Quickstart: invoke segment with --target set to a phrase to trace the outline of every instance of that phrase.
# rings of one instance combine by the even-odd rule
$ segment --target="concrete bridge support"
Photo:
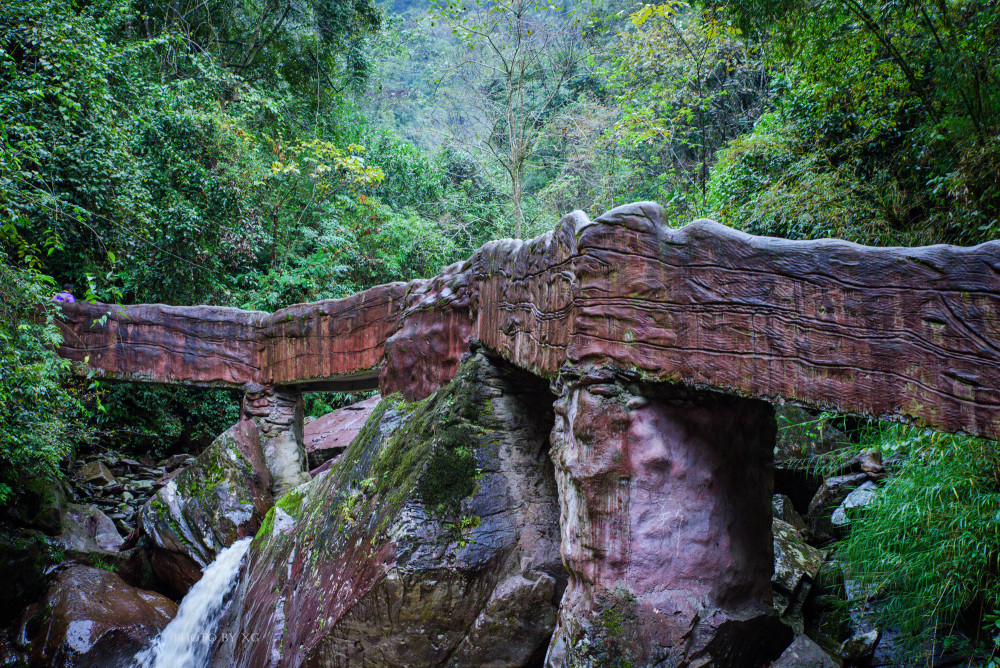
[[[760,666],[774,658],[791,638],[771,607],[772,540],[771,533],[772,466],[775,426],[772,407],[766,402],[665,384],[643,384],[602,368],[563,372],[555,384],[559,396],[551,442],[561,505],[562,557],[571,574],[547,662],[548,666],[597,665],[617,655],[641,666]]]
[[[241,418],[252,420],[258,427],[266,465],[271,473],[273,482],[271,493],[277,500],[288,491],[309,479],[303,440],[303,397],[301,391],[278,388],[267,388],[257,385],[248,385],[245,389],[241,407]]]

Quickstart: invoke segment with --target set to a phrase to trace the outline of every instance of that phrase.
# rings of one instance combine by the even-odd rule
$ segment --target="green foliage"
[[[1000,68],[996,53],[1000,15],[994,2],[883,2],[879,0],[826,0],[818,2],[738,0],[727,7],[740,25],[769,47],[766,63],[773,76],[775,115],[757,126],[752,137],[737,141],[721,154],[710,188],[714,212],[723,222],[755,232],[807,238],[830,235],[876,244],[974,243],[996,237],[1000,212],[1000,192],[994,179],[984,174],[1000,162]]]
[[[643,5],[629,15],[631,25],[622,31],[607,81],[621,114],[613,129],[614,141],[627,153],[633,172],[630,179],[646,199],[660,199],[667,207],[669,216],[680,223],[706,213],[707,185],[716,151],[732,139],[750,130],[766,103],[766,80],[757,48],[742,38],[731,17],[722,9],[700,9],[679,1],[656,5]]]
[[[989,643],[989,650],[1000,637],[994,621],[1000,607],[1000,453],[993,442],[924,431],[916,428],[882,424],[872,427],[861,446],[874,448],[903,459],[879,492],[872,506],[856,511],[850,536],[839,546],[849,565],[849,576],[880,601],[884,620],[907,633],[917,649],[927,649],[930,643],[963,628],[972,637]],[[986,621],[985,634],[978,629]]]
[[[54,310],[48,299],[50,284],[35,272],[11,268],[0,247],[0,405],[4,406],[0,413],[0,510],[8,505],[34,477],[60,478],[59,462],[72,448],[74,440],[82,438],[83,430],[76,424],[80,411],[74,396],[60,385],[69,363],[56,356],[53,348],[62,341],[54,319]]]

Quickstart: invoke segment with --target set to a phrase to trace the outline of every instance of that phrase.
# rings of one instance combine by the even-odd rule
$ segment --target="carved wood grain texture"
[[[113,307],[79,304],[66,306],[64,356],[81,362],[86,356],[97,373],[120,379],[207,385],[304,385],[380,371],[382,391],[401,391],[411,399],[425,396],[451,378],[474,339],[523,368],[551,379],[564,364],[620,367],[652,380],[678,382],[776,401],[784,400],[846,412],[909,420],[946,430],[1000,438],[1000,242],[973,247],[871,248],[834,240],[800,242],[749,236],[704,219],[677,230],[662,226],[659,206],[646,202],[618,208],[591,222],[581,211],[566,216],[553,231],[529,241],[491,241],[465,262],[450,266],[435,278],[380,286],[344,299],[296,305],[272,314],[214,307],[129,306],[102,325],[93,322]]]

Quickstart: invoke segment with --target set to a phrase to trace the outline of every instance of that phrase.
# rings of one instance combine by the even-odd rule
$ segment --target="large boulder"
[[[305,423],[303,431],[303,441],[309,468],[313,470],[342,454],[365,425],[366,421],[381,399],[379,395],[370,398],[331,412],[316,419]]]
[[[177,604],[160,594],[131,587],[115,574],[105,570],[83,566],[74,566],[62,572],[52,584],[42,604],[33,606],[26,615],[23,634],[31,643],[31,663],[37,666],[83,667],[88,666],[102,667],[127,665],[130,658],[160,632],[176,614]]]
[[[0,627],[6,626],[17,619],[27,605],[36,601],[43,596],[52,577],[54,569],[64,556],[56,540],[39,531],[21,528],[4,523],[0,527],[0,571],[3,575],[0,579]]]
[[[152,541],[152,568],[156,575],[178,593],[183,594],[200,578],[202,569],[215,558],[217,553],[237,540],[255,534],[273,502],[270,492],[271,476],[265,463],[257,428],[251,420],[243,420],[217,438],[195,461],[166,483],[142,509],[140,518],[142,530]]]
[[[646,383],[630,370],[565,366],[558,377],[552,452],[561,503],[562,554],[571,578],[560,607],[559,621],[547,659],[548,665],[561,667],[613,665],[717,666],[756,668],[778,657],[792,637],[772,607],[771,465],[775,426],[770,404],[663,383]]]
[[[839,668],[842,664],[806,635],[799,635],[788,647],[778,660],[773,663],[770,668]]]
[[[58,540],[63,549],[71,553],[117,553],[124,541],[112,520],[93,504],[68,504],[63,517],[62,528]]]
[[[280,499],[253,542],[234,599],[218,631],[213,665],[262,667],[311,665],[518,666],[540,661],[550,640],[565,579],[559,552],[559,507],[547,442],[552,421],[547,385],[528,375],[504,366],[479,352],[462,365],[456,379],[423,401],[406,403],[397,394],[384,398],[362,431],[332,469]],[[260,639],[253,643],[224,641],[247,636]]]

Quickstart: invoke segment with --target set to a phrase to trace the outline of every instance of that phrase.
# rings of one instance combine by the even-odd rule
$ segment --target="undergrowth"
[[[858,449],[872,448],[881,452],[892,472],[869,507],[854,510],[851,534],[837,546],[847,566],[847,575],[878,600],[877,608],[884,624],[901,629],[912,658],[930,658],[944,649],[959,651],[978,660],[974,665],[1000,666],[1000,558],[1000,453],[995,442],[929,431],[902,425],[873,422],[863,433]]]

